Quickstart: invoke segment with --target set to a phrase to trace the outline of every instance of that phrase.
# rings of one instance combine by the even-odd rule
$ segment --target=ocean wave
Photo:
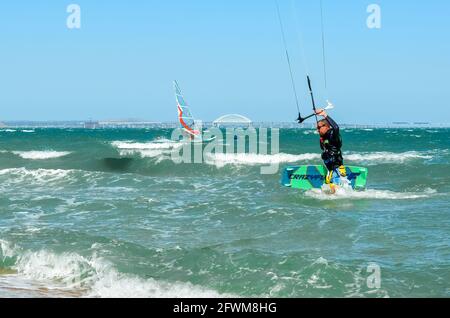
[[[0,175],[10,175],[31,176],[36,178],[47,177],[52,177],[63,178],[73,171],[73,170],[51,169],[43,169],[29,170],[25,168],[12,168],[8,169],[4,169],[0,170]]]
[[[2,185],[10,185],[24,182],[29,183],[31,179],[34,183],[41,184],[46,184],[46,183],[64,180],[65,181],[71,179],[71,174],[73,174],[75,170],[49,169],[41,169],[31,170],[24,168],[11,168],[0,170],[0,176],[4,176],[8,179],[2,181]]]
[[[344,153],[344,159],[355,162],[376,163],[404,163],[407,161],[418,159],[422,159],[429,160],[434,158],[431,154],[414,151],[410,151],[402,153],[382,152],[370,152],[356,153],[348,152]]]
[[[159,150],[149,150],[131,149],[127,149],[125,150],[120,150],[119,152],[120,156],[124,157],[125,156],[134,156],[136,155],[142,158],[158,158],[164,154],[166,152]]]
[[[23,167],[19,168],[14,168],[0,169],[0,189],[9,191],[15,187],[49,187],[47,186],[63,187],[78,184],[78,185],[83,184],[86,186],[96,186],[100,183],[105,182],[109,185],[125,178],[124,176],[108,172],[98,171],[90,171],[74,169],[33,169]],[[108,187],[108,190],[118,187]]]
[[[60,158],[68,155],[72,153],[67,151],[63,152],[59,151],[12,151],[12,153],[19,156],[24,159],[35,160],[42,160]]]
[[[182,146],[182,143],[176,142],[169,140],[165,140],[163,139],[145,143],[129,141],[116,141],[112,142],[112,146],[122,150],[168,150]]]
[[[359,199],[365,199],[388,200],[405,200],[422,199],[429,198],[437,194],[437,191],[433,189],[426,189],[421,192],[396,192],[385,190],[378,190],[370,189],[363,191],[357,191],[349,190],[341,188],[333,195],[325,194],[319,189],[315,189],[305,192],[305,196],[319,200],[330,201],[338,200]]]
[[[121,156],[134,156],[136,155],[142,158],[156,158],[158,163],[164,160],[169,160],[171,151],[180,147],[184,144],[165,139],[158,139],[153,141],[145,143],[129,141],[116,141],[112,142],[112,146],[118,149]]]
[[[264,165],[268,164],[291,163],[320,159],[320,154],[315,154],[309,153],[297,155],[281,153],[277,154],[270,155],[254,154],[210,154],[206,156],[205,160],[207,164],[214,165],[217,167],[223,167],[227,165]]]
[[[76,253],[67,253],[57,254],[46,250],[34,251],[25,251],[20,248],[14,247],[10,243],[0,240],[0,256],[14,258],[12,269],[17,272],[17,276],[43,283],[50,289],[53,284],[74,291],[73,295],[80,294],[81,297],[126,298],[210,298],[229,297],[211,289],[198,286],[185,282],[170,282],[153,279],[144,279],[134,275],[121,273],[109,262],[95,254],[89,257],[82,256]]]
[[[263,165],[270,164],[293,163],[309,162],[313,160],[321,160],[320,153],[289,154],[285,153],[280,153],[278,154],[267,155],[257,154],[211,154],[206,156],[205,160],[207,164],[215,165],[218,167],[223,167],[227,165]],[[381,152],[344,153],[344,160],[351,162],[357,162],[369,164],[400,163],[404,163],[408,161],[420,159],[429,160],[434,158],[430,153],[425,153],[412,151],[403,153]]]
[[[8,258],[12,258],[15,255],[16,251],[15,247],[10,243],[7,241],[0,239],[0,259]]]
[[[318,131],[314,129],[315,130],[306,130],[302,133],[305,135],[309,135],[311,134],[318,135]]]

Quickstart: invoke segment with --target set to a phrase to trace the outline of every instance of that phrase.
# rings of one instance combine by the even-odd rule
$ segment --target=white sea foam
[[[0,275],[0,293],[1,297],[16,298],[21,298],[25,297],[30,298],[45,298],[43,297],[56,298],[82,297],[82,293],[71,291],[58,284],[53,284],[50,286],[47,284],[25,278],[15,274],[8,274],[6,275]]]
[[[16,130],[12,129],[6,129],[1,131],[6,132],[10,132],[8,133],[16,132]]]
[[[158,162],[170,159],[170,154],[172,150],[181,147],[183,144],[179,142],[175,142],[170,140],[164,139],[158,139],[151,142],[145,143],[136,142],[130,141],[115,141],[111,144],[118,149],[121,156],[139,155],[142,158],[157,158]]]
[[[15,247],[7,241],[0,239],[0,258],[4,258],[8,257],[10,258],[14,256],[16,252]]]
[[[319,164],[321,159],[320,153],[289,154],[283,153],[270,155],[254,154],[211,154],[206,156],[205,160],[207,164],[215,165],[218,167],[223,167],[229,165],[234,165],[238,166],[243,165],[264,165],[271,164],[294,163],[314,163]],[[412,151],[402,153],[380,152],[354,153],[344,153],[344,159],[349,162],[357,162],[369,164],[394,163],[404,163],[408,161],[420,159],[429,160],[434,157],[428,153],[424,153]]]
[[[119,149],[126,150],[169,150],[174,148],[179,147],[182,145],[181,143],[168,140],[156,140],[156,141],[144,143],[129,141],[116,141],[112,142],[113,146]]]
[[[54,285],[74,291],[69,296],[78,294],[82,297],[147,298],[189,298],[193,297],[204,298],[216,298],[229,296],[217,292],[211,289],[183,282],[170,282],[153,279],[144,279],[137,276],[118,272],[111,263],[95,255],[88,257],[82,256],[76,253],[69,253],[57,254],[44,250],[33,252],[16,248],[6,247],[9,257],[15,257],[16,261],[13,269],[17,271],[17,276],[41,283],[50,289]],[[8,242],[0,241],[1,254],[5,255],[4,246],[12,246]]]
[[[428,160],[434,158],[431,155],[419,152],[413,151],[401,153],[383,152],[376,152],[354,153],[350,152],[344,153],[344,159],[350,161],[356,162],[377,163],[403,163],[407,161],[418,159],[424,159]]]
[[[51,151],[13,151],[12,153],[19,156],[24,159],[36,160],[40,160],[53,159],[63,157],[68,155],[72,153],[71,152]]]
[[[168,282],[152,279],[143,279],[136,276],[121,274],[111,266],[107,266],[104,271],[96,271],[96,277],[87,295],[89,297],[116,298],[189,298],[220,298],[225,296],[213,290],[188,283],[174,282]],[[101,263],[100,267],[104,267]]]
[[[29,170],[25,168],[12,168],[8,169],[4,169],[0,170],[0,176],[7,176],[7,183],[20,183],[30,179],[32,179],[38,183],[44,183],[62,180],[67,179],[74,170],[49,169],[43,169]]]
[[[127,156],[138,155],[143,158],[156,158],[162,155],[163,153],[163,151],[157,150],[149,150],[131,149],[124,149],[119,151],[120,156]]]
[[[428,198],[437,194],[437,191],[433,189],[426,189],[421,192],[396,192],[385,190],[377,190],[369,189],[365,191],[356,191],[343,189],[339,189],[335,194],[331,195],[323,193],[320,189],[315,189],[305,192],[305,196],[319,200],[330,201],[336,200],[361,199],[391,200],[406,200],[421,199]]]
[[[36,131],[32,130],[22,130],[23,133],[33,133]]]
[[[218,167],[222,167],[228,165],[264,165],[269,164],[288,163],[292,163],[309,161],[317,159],[320,159],[320,154],[313,154],[309,153],[297,155],[288,154],[282,153],[270,155],[254,154],[211,154],[206,156],[205,160],[207,164],[214,165]]]

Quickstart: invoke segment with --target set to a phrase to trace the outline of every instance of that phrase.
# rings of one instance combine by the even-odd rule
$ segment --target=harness
[[[323,158],[325,164],[330,171],[335,169],[342,165],[343,165],[343,158],[341,150],[342,144],[342,140],[340,134],[338,137],[336,143],[330,142],[330,135],[321,138],[320,141],[321,147],[323,151],[322,156],[322,160]]]

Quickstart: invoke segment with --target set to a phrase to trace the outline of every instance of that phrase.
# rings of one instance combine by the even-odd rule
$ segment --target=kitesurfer
[[[331,192],[335,194],[336,186],[342,185],[345,182],[347,182],[346,176],[347,176],[343,158],[341,150],[342,146],[342,140],[338,124],[330,117],[324,109],[320,109],[316,111],[317,115],[325,118],[317,122],[317,127],[320,137],[320,146],[323,151],[322,156],[324,163],[328,170],[325,182],[325,185],[329,187]]]

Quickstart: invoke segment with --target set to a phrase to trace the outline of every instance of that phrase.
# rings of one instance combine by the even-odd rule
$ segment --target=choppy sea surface
[[[369,167],[369,180],[366,192],[346,193],[330,196],[317,191],[303,193],[282,187],[280,183],[281,168],[288,165],[321,164],[318,137],[313,130],[280,130],[280,154],[256,155],[252,154],[214,155],[197,164],[175,164],[169,154],[181,144],[170,141],[171,131],[162,129],[120,130],[46,129],[0,129],[0,297],[415,297],[450,297],[450,129],[347,129],[342,132],[346,164]],[[280,172],[270,175],[262,175],[259,168],[270,163],[280,164]],[[373,285],[375,273],[380,283]]]

